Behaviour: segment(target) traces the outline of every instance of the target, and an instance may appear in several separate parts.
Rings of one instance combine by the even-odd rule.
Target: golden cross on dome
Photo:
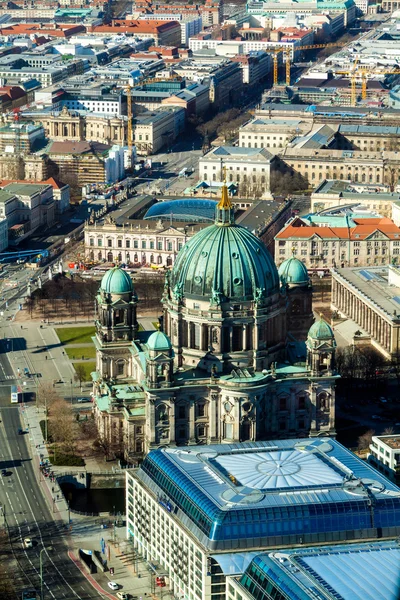
[[[228,189],[226,183],[226,167],[224,166],[222,170],[223,174],[223,184],[221,192],[221,198],[217,206],[218,209],[228,209],[232,208],[232,204],[230,198],[229,199]]]

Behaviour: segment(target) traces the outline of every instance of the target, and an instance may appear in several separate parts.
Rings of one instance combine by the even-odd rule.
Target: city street
[[[0,389],[0,468],[6,471],[0,482],[0,505],[2,506],[1,525],[5,524],[9,533],[15,559],[25,579],[22,585],[40,590],[40,553],[42,557],[44,589],[44,598],[63,599],[87,599],[100,597],[97,593],[71,561],[67,554],[68,546],[66,537],[68,532],[61,521],[54,521],[53,516],[44,497],[34,470],[38,466],[33,463],[28,447],[29,434],[19,435],[17,430],[23,426],[20,414],[20,407],[10,405],[10,387],[3,385]],[[10,372],[10,365],[2,354],[1,361],[4,372]],[[33,540],[34,548],[24,548],[23,541],[26,537]]]

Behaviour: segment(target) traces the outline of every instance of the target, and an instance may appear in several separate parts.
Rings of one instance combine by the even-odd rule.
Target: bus
[[[16,385],[12,385],[11,388],[11,403],[18,403],[22,402],[22,392],[21,387]]]

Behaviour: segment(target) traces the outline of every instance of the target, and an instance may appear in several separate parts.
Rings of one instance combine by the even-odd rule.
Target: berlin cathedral
[[[138,464],[149,450],[166,445],[171,446],[241,442],[296,437],[335,436],[335,340],[331,327],[322,319],[314,320],[312,309],[312,291],[306,267],[294,256],[277,267],[262,241],[246,229],[236,224],[233,206],[224,185],[221,198],[216,207],[215,222],[191,237],[179,253],[172,269],[167,271],[162,299],[163,307],[162,330],[140,331],[137,320],[138,300],[130,274],[116,266],[104,275],[96,300],[96,371],[92,374],[95,417],[102,437],[131,464]]]

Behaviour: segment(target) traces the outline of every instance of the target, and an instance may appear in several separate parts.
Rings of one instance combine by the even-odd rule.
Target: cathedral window
[[[204,417],[205,415],[205,404],[198,404],[197,407],[197,416],[200,417]]]
[[[186,407],[184,406],[179,406],[178,409],[178,417],[179,419],[183,419],[186,418]]]
[[[243,331],[241,326],[233,326],[232,331],[232,351],[238,351],[242,350],[242,335]]]
[[[282,420],[279,423],[279,430],[282,431],[286,430],[286,421]]]
[[[300,396],[298,399],[298,408],[301,410],[306,408],[306,400],[304,396]]]
[[[196,349],[200,349],[200,327],[198,324],[194,324],[193,329],[193,348]]]
[[[124,373],[124,361],[123,363],[122,361],[117,363],[117,374],[119,375],[123,375]]]
[[[139,440],[135,442],[135,452],[138,453],[142,453],[143,451],[143,442]]]
[[[183,439],[186,438],[186,429],[184,428],[180,428],[178,431],[178,437],[179,439]]]
[[[202,426],[198,428],[198,437],[204,437],[205,435],[205,428],[206,427]]]
[[[224,430],[224,438],[227,439],[233,439],[233,424],[231,423],[225,423]]]
[[[287,398],[285,397],[283,397],[279,399],[279,410],[287,410]]]

